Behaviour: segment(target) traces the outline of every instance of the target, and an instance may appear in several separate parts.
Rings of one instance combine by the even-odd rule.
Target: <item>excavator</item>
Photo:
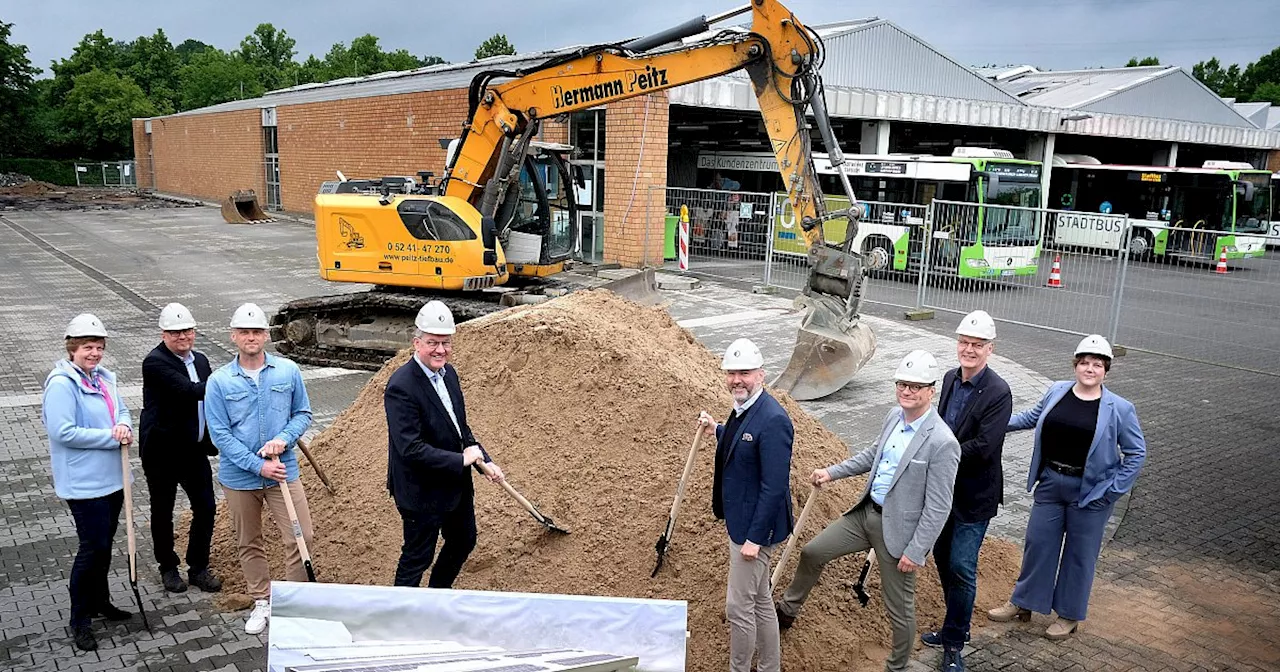
[[[433,185],[430,172],[418,173],[422,181],[400,177],[325,182],[314,202],[320,276],[334,282],[372,283],[370,291],[293,300],[273,316],[271,335],[280,353],[314,364],[376,368],[408,342],[414,315],[427,299],[437,298],[449,305],[460,321],[522,303],[521,295],[553,295],[577,288],[564,271],[576,240],[575,172],[567,161],[572,147],[537,140],[544,120],[746,69],[799,227],[808,247],[809,275],[795,306],[805,312],[788,366],[771,385],[801,400],[825,397],[847,384],[875,351],[875,336],[857,314],[866,271],[860,253],[851,248],[862,209],[843,170],[837,174],[852,207],[827,212],[812,155],[808,114],[812,117],[834,168],[844,163],[827,111],[819,70],[823,57],[821,37],[775,0],[751,0],[750,4],[710,17],[702,16],[647,37],[578,48],[529,67],[482,70],[469,84],[467,117],[460,137],[450,144],[443,177]],[[846,240],[838,244],[825,241],[824,222],[847,219]],[[625,294],[652,290],[652,270],[627,286],[610,288]],[[712,27],[749,13],[751,26]]]

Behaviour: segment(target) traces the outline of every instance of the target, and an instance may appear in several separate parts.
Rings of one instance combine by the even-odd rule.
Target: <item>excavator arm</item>
[[[813,161],[806,112],[811,111],[834,167],[844,162],[825,107],[819,69],[822,57],[819,38],[776,0],[753,0],[750,4],[711,18],[701,17],[660,33],[621,44],[590,46],[519,71],[491,70],[476,75],[469,92],[470,116],[444,177],[444,194],[468,200],[485,217],[493,217],[507,190],[516,181],[523,158],[541,120],[647,94],[745,69],[752,83],[790,203],[809,249],[810,274],[797,304],[807,310],[790,363],[772,385],[799,399],[821,398],[843,387],[875,351],[874,334],[859,321],[858,310],[864,273],[861,255],[851,249],[859,207],[846,175],[839,173],[851,206],[848,212],[827,213]],[[822,224],[833,217],[848,218],[846,240],[837,245],[826,242]],[[752,18],[750,30],[730,29],[710,34],[711,25],[749,12]],[[678,41],[704,33],[710,36],[687,45]]]

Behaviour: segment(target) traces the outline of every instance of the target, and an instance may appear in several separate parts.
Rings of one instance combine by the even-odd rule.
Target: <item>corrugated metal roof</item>
[[[1121,91],[1143,84],[1157,78],[1167,76],[1180,69],[1176,67],[1148,66],[1142,67],[1064,71],[1040,71],[1023,74],[999,83],[1001,88],[1029,104],[1071,109],[1080,108]]]
[[[1248,125],[1242,127],[1097,112],[1084,119],[1070,120],[1079,112],[1067,109],[827,86],[828,111],[835,117],[859,119],[876,119],[1014,129],[1044,133],[1058,133],[1243,147],[1261,149],[1280,149],[1280,130],[1261,130]],[[671,104],[714,108],[759,111],[750,81],[726,78],[717,78],[672,89]]]
[[[1264,128],[1269,129],[1280,129],[1280,106],[1271,106],[1268,111],[1268,113]]]
[[[405,71],[384,72],[364,77],[348,78],[322,83],[302,85],[270,92],[261,97],[224,103],[212,106],[181,112],[171,116],[224,112],[356,98],[442,90],[467,87],[477,72],[490,69],[517,69],[541,63],[553,57],[574,51],[578,46],[550,51],[488,58],[481,61],[456,64],[443,64]]]
[[[1271,104],[1267,102],[1255,102],[1251,103],[1234,103],[1233,108],[1240,114],[1256,126],[1260,128],[1266,128],[1267,119]]]
[[[1018,104],[1022,104],[1016,98],[969,68],[956,62],[921,39],[886,20],[876,20],[859,24],[824,38],[827,51],[822,73],[825,85],[941,96]]]

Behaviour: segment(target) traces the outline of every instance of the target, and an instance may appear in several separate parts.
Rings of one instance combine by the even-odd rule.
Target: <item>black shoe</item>
[[[83,626],[75,626],[72,628],[75,647],[83,651],[95,651],[98,647],[96,638],[88,625]]]
[[[943,658],[939,669],[942,672],[963,672],[966,670],[960,649],[944,648]]]
[[[921,642],[928,646],[936,648],[942,648],[944,645],[939,631],[925,632],[920,637]],[[966,644],[970,641],[970,634],[966,633],[964,640]]]
[[[775,605],[776,614],[780,630],[786,630],[792,627],[796,618],[784,613],[779,606]]]
[[[223,583],[206,568],[194,573],[188,573],[188,579],[189,583],[205,592],[220,592]]]
[[[166,591],[174,593],[181,593],[187,591],[187,584],[183,581],[179,572],[176,568],[162,572],[162,582]]]
[[[133,616],[130,612],[120,609],[109,603],[106,603],[97,610],[96,614],[104,618],[109,621],[123,621],[128,620]]]

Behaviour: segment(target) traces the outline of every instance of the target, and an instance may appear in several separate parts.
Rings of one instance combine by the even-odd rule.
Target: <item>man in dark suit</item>
[[[429,588],[450,588],[477,541],[471,469],[484,462],[488,480],[500,484],[504,474],[477,442],[467,422],[464,400],[456,370],[448,364],[455,327],[450,309],[439,301],[428,302],[420,311],[415,322],[412,359],[392,374],[385,389],[384,402],[389,435],[388,488],[402,517],[404,541],[394,580],[395,586],[419,586],[424,573],[432,564],[438,539],[443,535],[444,543],[428,581]]]
[[[934,553],[947,607],[942,630],[921,634],[922,643],[945,648],[941,669],[945,672],[962,672],[965,668],[960,652],[968,639],[977,586],[977,568],[979,551],[989,523],[1003,501],[1002,449],[1013,403],[1009,386],[988,364],[996,336],[995,322],[986,311],[978,310],[965,316],[956,331],[959,367],[948,372],[943,379],[938,410],[960,443],[961,457],[955,484],[951,514],[934,547]]]
[[[779,672],[781,659],[779,626],[773,605],[769,567],[774,551],[788,538],[794,526],[789,481],[794,432],[793,424],[782,406],[764,390],[763,359],[759,349],[749,339],[739,339],[729,346],[722,362],[727,386],[734,399],[734,408],[724,425],[719,424],[704,410],[698,420],[708,430],[714,427],[717,443],[712,502],[715,517],[725,520],[729,541],[729,573],[725,612],[730,626],[730,672],[749,672],[753,655],[758,655],[756,671]]]
[[[193,350],[196,324],[189,310],[180,304],[170,303],[162,310],[159,321],[163,341],[146,356],[142,364],[144,405],[140,421],[140,451],[144,473],[150,494],[152,539],[164,589],[177,594],[188,589],[178,570],[179,559],[174,550],[173,514],[177,488],[182,487],[191,503],[192,519],[186,554],[189,582],[207,592],[218,592],[222,582],[208,570],[210,546],[214,523],[215,505],[209,456],[217,454],[205,425],[204,402],[206,383],[212,372],[206,355]]]

